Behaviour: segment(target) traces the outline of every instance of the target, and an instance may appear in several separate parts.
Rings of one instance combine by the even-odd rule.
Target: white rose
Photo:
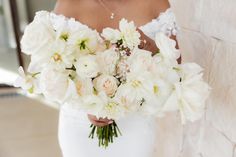
[[[104,29],[103,30],[101,35],[106,39],[104,40],[107,40],[111,42],[111,43],[115,43],[119,40],[121,39],[121,32],[120,34],[119,30],[110,28],[106,28]]]
[[[141,35],[140,34],[137,30],[136,26],[135,26],[133,21],[131,22],[126,21],[128,20],[122,19],[119,24],[119,29],[120,29],[123,42],[123,44],[124,46],[129,48],[132,49],[136,47],[140,44],[140,39]]]
[[[114,51],[112,48],[109,49],[102,52],[97,53],[97,60],[99,65],[102,72],[103,73],[107,74],[114,75],[116,70],[116,66],[118,62],[119,58],[119,52]]]
[[[140,100],[143,98],[141,97],[137,95],[136,96],[136,91],[132,90],[134,89],[132,88],[127,84],[122,84],[118,89],[115,95],[115,98],[124,109],[126,113],[134,112],[138,110],[140,106]]]
[[[128,63],[130,66],[130,70],[133,71],[137,71],[144,70],[146,71],[151,70],[151,69],[153,65],[153,59],[150,51],[148,51],[140,49],[136,48],[138,49],[134,49],[133,53],[131,55],[128,59]]]
[[[51,67],[47,67],[42,70],[40,77],[40,85],[42,92],[46,98],[50,100],[60,102],[58,103],[63,102],[66,94],[69,83],[68,73],[62,72],[56,70]]]
[[[51,44],[55,39],[55,32],[51,23],[49,19],[50,17],[48,16],[50,16],[48,12],[37,12],[33,22],[28,25],[25,30],[21,41],[22,51],[23,52],[26,54],[31,55],[37,53],[46,53]]]
[[[118,87],[118,81],[115,77],[108,75],[101,75],[95,79],[94,79],[93,83],[94,81],[94,86],[96,90],[100,91],[104,91],[109,97],[112,97],[115,93]]]
[[[97,63],[96,61],[96,57],[92,55],[85,55],[87,56],[82,56],[77,60],[75,64],[76,70],[76,71],[78,75],[79,76],[83,78],[93,78],[97,76],[99,72],[99,68]]]

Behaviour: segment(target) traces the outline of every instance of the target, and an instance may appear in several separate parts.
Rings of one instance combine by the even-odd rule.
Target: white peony
[[[23,67],[19,67],[18,71],[19,73],[19,77],[15,80],[14,85],[16,87],[20,87],[24,90],[32,94],[33,93],[37,94],[41,93],[41,91],[39,87],[39,83],[38,78],[39,73],[31,74],[25,74],[24,69],[23,71]]]
[[[135,112],[139,109],[140,105],[140,104],[142,100],[143,99],[141,95],[137,95],[135,91],[132,90],[128,84],[121,84],[118,89],[116,93],[115,98],[118,102],[124,109],[125,114]]]
[[[110,28],[107,28],[103,29],[101,36],[105,38],[105,40],[111,41],[109,42],[113,43],[117,43],[121,38],[121,32],[118,31],[120,30]]]
[[[192,122],[197,120],[201,118],[204,112],[205,106],[205,102],[209,94],[209,86],[203,81],[201,68],[200,66],[194,63],[186,63],[188,64],[183,64],[180,68],[181,82],[175,83],[175,88],[165,105],[163,109],[163,111],[172,111],[179,110],[179,111],[181,115],[183,125],[184,124],[185,124],[187,120]]]
[[[93,81],[95,89],[100,92],[100,91],[104,91],[109,97],[112,97],[115,93],[118,87],[118,81],[114,76],[108,75],[102,74],[104,75],[101,75],[94,79],[94,81]]]
[[[59,102],[59,103],[64,101],[68,87],[69,83],[69,79],[68,74],[69,73],[65,72],[58,71],[52,67],[47,67],[43,69],[40,76],[40,85],[42,92],[46,98],[52,101],[54,101]]]
[[[123,42],[123,46],[132,49],[136,47],[140,44],[140,39],[141,35],[140,34],[137,30],[136,26],[135,26],[133,21],[131,22],[129,22],[125,19],[121,19],[120,23],[119,24],[119,28],[121,33],[121,37]]]
[[[77,60],[75,64],[76,70],[77,73],[79,77],[84,78],[93,78],[97,76],[99,72],[99,67],[97,63],[96,58],[94,55],[85,55],[87,56],[82,56]]]
[[[24,32],[24,34],[21,41],[22,52],[26,53],[24,54],[32,55],[38,53],[46,53],[51,44],[55,39],[55,32],[50,20],[50,15],[49,13],[45,11],[40,11],[42,12],[37,12],[35,17],[32,23],[29,24],[26,28]]]
[[[120,53],[116,51],[112,48],[109,49],[101,52],[98,52],[96,56],[97,57],[97,61],[101,70],[101,72],[106,74],[113,75],[115,74],[116,70],[116,66],[120,57],[119,54]]]

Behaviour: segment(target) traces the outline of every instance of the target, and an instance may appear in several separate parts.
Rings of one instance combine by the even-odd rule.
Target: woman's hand
[[[96,125],[94,126],[102,127],[113,123],[113,120],[110,120],[106,118],[105,119],[101,118],[97,119],[96,116],[89,114],[88,113],[88,118],[92,124]]]
[[[147,36],[139,29],[138,30],[141,35],[141,38],[142,42],[140,46],[141,49],[144,49],[152,52],[153,54],[153,55],[160,49],[156,46],[155,42],[156,41],[154,41]],[[176,41],[176,49],[179,49],[179,46],[177,41],[176,36],[171,36],[170,38]],[[182,60],[181,57],[181,55],[179,59],[178,57],[178,60],[177,60],[179,64],[180,64]],[[145,40],[145,44],[144,42]]]
[[[150,38],[143,33],[142,30],[138,29],[137,29],[141,35],[141,39],[142,41],[139,48],[144,49],[150,51],[154,54],[158,51],[158,47],[156,46],[155,41]]]

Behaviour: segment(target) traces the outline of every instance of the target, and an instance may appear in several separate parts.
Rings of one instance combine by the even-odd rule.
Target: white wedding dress
[[[96,139],[92,139],[88,138],[90,131],[90,123],[88,119],[86,114],[74,108],[68,104],[63,104],[60,110],[59,127],[59,134],[58,132],[60,146],[64,157],[152,157],[155,146],[155,135],[159,133],[156,130],[156,123],[154,118],[137,115],[133,115],[117,121],[119,127],[122,133],[120,137],[115,139],[114,143],[109,145],[110,146],[106,149],[98,147],[98,142]],[[140,27],[143,32],[152,39],[154,40],[156,32],[164,32],[167,36],[176,35],[177,31],[177,26],[175,21],[175,17],[171,9],[167,9],[166,11],[160,14],[160,16],[154,19],[145,25]]]

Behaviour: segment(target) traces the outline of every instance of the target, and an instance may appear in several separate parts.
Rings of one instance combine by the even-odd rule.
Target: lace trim
[[[139,27],[144,33],[152,39],[154,40],[155,38],[156,33],[160,32],[164,32],[169,37],[173,35],[176,36],[179,29],[178,25],[177,27],[175,16],[170,7],[164,12],[160,13],[160,15],[159,16],[148,23],[144,25]],[[75,18],[70,18],[66,17],[63,15],[59,14],[59,15],[52,12],[42,11],[40,11],[36,13],[36,17],[38,15],[40,16],[45,15],[49,16],[55,29],[62,29],[63,24],[68,26],[72,29],[79,28],[77,27],[85,28],[89,28],[88,26],[84,24],[79,21],[75,20]]]
[[[174,14],[171,9],[171,7],[164,12],[160,13],[159,17],[158,17],[150,22],[146,24],[145,25],[140,27],[140,28],[144,33],[150,37],[150,38],[155,39],[155,37],[156,33],[160,32],[164,32],[169,37],[173,35],[176,36],[179,29],[179,28],[176,23],[176,19]]]

